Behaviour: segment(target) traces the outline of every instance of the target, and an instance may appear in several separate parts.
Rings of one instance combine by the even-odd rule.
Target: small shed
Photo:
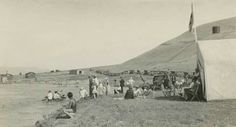
[[[76,69],[72,69],[74,70],[70,70],[69,73],[71,75],[77,75],[78,74],[78,70]]]
[[[29,72],[25,74],[25,78],[36,78],[36,73],[33,72]]]
[[[75,69],[72,70],[70,70],[69,73],[71,75],[78,75],[79,74],[80,75],[85,73],[81,70]]]

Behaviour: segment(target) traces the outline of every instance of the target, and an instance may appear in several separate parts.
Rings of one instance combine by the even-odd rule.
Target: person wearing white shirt
[[[94,82],[97,87],[99,85],[99,81],[97,77],[95,75],[94,78]]]
[[[127,84],[131,85],[132,89],[133,87],[133,85],[135,81],[134,81],[132,77],[129,78],[131,79],[129,79]]]
[[[47,96],[48,101],[51,101],[53,98],[53,94],[50,89]]]
[[[88,96],[88,92],[82,87],[80,89],[80,98],[84,98],[83,99]]]
[[[58,93],[59,92],[55,91],[53,97],[53,99],[57,100],[62,98],[61,97]]]

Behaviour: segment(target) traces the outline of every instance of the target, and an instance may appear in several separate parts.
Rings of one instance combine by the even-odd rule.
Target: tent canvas
[[[207,101],[214,100],[235,99],[236,99],[236,39],[225,39],[221,40],[211,40],[199,41],[197,44],[197,53],[198,59],[197,61],[198,67],[200,71],[200,75],[202,83],[202,90],[203,96]]]

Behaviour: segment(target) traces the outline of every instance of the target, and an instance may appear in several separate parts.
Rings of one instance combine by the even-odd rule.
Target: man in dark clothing
[[[176,77],[175,74],[172,74],[171,77],[172,84],[175,85],[176,81]]]
[[[91,76],[87,77],[89,78],[89,96],[92,97],[93,96],[92,91],[93,80]]]
[[[120,76],[121,80],[120,81],[121,93],[123,93],[123,89],[125,82],[123,78],[121,77]]]
[[[125,97],[124,95],[124,99],[134,99],[134,92],[131,86],[129,86],[129,88],[126,92]]]
[[[163,84],[165,89],[170,89],[169,80],[167,76],[166,75],[163,81]]]

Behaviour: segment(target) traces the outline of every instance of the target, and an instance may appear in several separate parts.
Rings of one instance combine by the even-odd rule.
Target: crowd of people
[[[79,93],[80,97],[80,99],[88,99],[86,98],[96,99],[105,95],[111,94],[109,80],[107,77],[99,80],[96,76],[89,76],[89,91],[88,93],[84,87],[80,87]],[[68,102],[65,104],[64,104],[62,109],[63,113],[58,115],[57,117],[58,119],[63,118],[73,118],[76,111],[77,104],[72,92],[68,92],[67,96],[68,98]],[[140,96],[142,94],[147,90],[145,88],[144,91],[139,89],[136,91],[133,90],[133,85],[134,81],[132,78],[132,76],[126,83],[125,81],[121,76],[120,78],[120,86],[117,94],[123,94],[123,92],[125,84],[129,84],[129,88],[126,92],[125,96],[123,97],[126,99],[132,99],[136,96]],[[49,91],[47,97],[48,101],[50,101],[54,100],[58,98],[61,98],[61,94],[56,91],[53,94],[52,91]]]
[[[201,87],[201,81],[199,73],[200,72],[196,69],[194,73],[192,75],[187,73],[184,73],[184,75],[178,75],[174,72],[170,73],[170,72],[165,74],[163,81],[162,79],[161,88],[162,90],[164,95],[167,96],[171,96],[171,92],[173,92],[173,95],[178,94],[183,97],[187,100],[189,99],[187,97],[189,93],[191,93],[195,92],[198,87]],[[200,93],[197,91],[198,94],[202,94]]]
[[[107,77],[105,79],[101,80],[100,80],[95,76],[89,76],[89,96],[95,99],[99,96],[108,95],[110,91],[110,87],[109,80]]]
[[[86,98],[97,99],[98,97],[102,97],[105,95],[113,94],[111,90],[111,85],[109,82],[109,78],[107,77],[103,79],[99,79],[95,76],[90,76],[88,77],[89,81],[89,89],[88,93],[87,91],[84,87],[80,87],[79,92],[80,98],[78,99],[88,99]],[[149,87],[142,86],[138,86],[134,85],[135,83],[134,79],[131,77],[126,82],[121,76],[119,82],[119,86],[118,88],[114,88],[114,94],[119,94],[125,97],[123,98],[126,99],[133,99],[136,97],[144,97],[144,98],[149,95],[153,92],[151,88]],[[177,80],[178,77],[174,75],[168,75],[164,78],[162,82],[163,88],[168,89],[174,86],[177,88],[181,89],[180,94],[181,92],[181,96],[185,96],[188,92],[193,90],[193,88],[197,86],[195,85],[200,85],[200,81],[199,74],[195,73],[193,77],[189,78],[193,80],[189,83],[191,84],[186,86],[183,84],[187,84],[187,82],[188,78],[184,78],[180,80],[179,79]],[[67,117],[71,118],[73,117],[76,110],[77,104],[72,92],[68,92],[67,95],[68,99],[68,103],[66,103],[63,107],[63,112]],[[49,91],[47,97],[48,101],[56,100],[66,97],[64,96],[63,91],[57,92],[59,91],[53,91],[55,92]],[[128,88],[124,94],[124,87],[127,86]],[[116,78],[113,85],[117,85]],[[62,115],[57,118],[62,118]],[[169,85],[172,84],[172,86]]]

